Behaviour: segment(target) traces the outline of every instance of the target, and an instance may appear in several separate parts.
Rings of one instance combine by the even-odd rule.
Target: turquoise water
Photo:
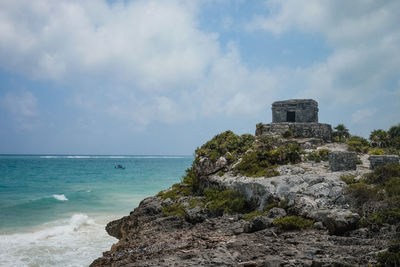
[[[8,262],[1,262],[5,255],[0,255],[0,266],[6,266],[13,261],[13,266],[86,266],[93,259],[101,255],[102,250],[108,249],[115,240],[107,236],[104,230],[105,224],[111,219],[115,219],[126,215],[137,206],[143,198],[153,195],[179,181],[185,171],[192,163],[193,157],[135,156],[12,156],[2,155],[0,159],[0,252],[9,254],[6,256],[12,259]],[[84,254],[75,255],[83,246],[87,248]],[[126,169],[118,169],[114,168],[116,164],[122,164]],[[74,257],[73,265],[71,262],[70,257]],[[91,249],[94,253],[86,255]]]

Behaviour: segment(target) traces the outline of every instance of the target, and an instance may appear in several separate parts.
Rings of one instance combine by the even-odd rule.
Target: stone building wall
[[[279,101],[272,103],[272,122],[275,123],[287,122],[310,123],[315,122],[313,123],[318,123],[318,104],[315,100],[309,99],[292,99],[294,100]]]
[[[329,167],[330,171],[334,172],[339,171],[356,170],[357,166],[357,159],[358,161],[357,154],[354,152],[339,151],[329,152]]]
[[[327,124],[317,123],[273,123],[269,124],[257,124],[255,135],[258,136],[281,136],[284,132],[289,130],[293,132],[293,137],[298,138],[320,138],[326,142],[330,142],[332,138],[332,130],[331,125]]]
[[[386,165],[384,164],[395,162],[393,163],[398,163],[399,161],[399,156],[395,155],[372,155],[369,157],[370,163],[370,167],[372,170],[379,166]]]

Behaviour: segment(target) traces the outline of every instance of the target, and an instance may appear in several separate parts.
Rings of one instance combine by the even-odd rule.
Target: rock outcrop
[[[186,185],[176,186],[156,196],[145,199],[130,215],[109,223],[106,227],[107,232],[120,240],[108,251],[103,253],[103,257],[94,261],[91,266],[258,266],[366,266],[376,263],[376,255],[387,247],[388,241],[396,235],[395,226],[385,225],[377,229],[359,228],[360,215],[345,194],[346,183],[340,178],[345,175],[357,178],[369,171],[368,161],[364,160],[355,170],[330,172],[328,162],[313,162],[305,161],[295,164],[280,165],[276,170],[280,175],[272,177],[263,177],[253,178],[242,175],[234,168],[241,160],[229,164],[225,156],[220,156],[213,160],[204,156],[196,158],[192,168],[196,175],[196,181],[201,190],[234,191],[244,199],[248,212],[215,212],[207,201],[208,195],[200,196],[187,192]],[[288,230],[280,227],[277,221],[290,215],[307,221],[313,227],[300,230]],[[324,149],[343,150],[340,146],[333,144],[327,144]]]

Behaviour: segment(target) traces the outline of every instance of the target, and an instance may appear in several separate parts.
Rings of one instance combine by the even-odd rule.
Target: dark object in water
[[[114,167],[117,169],[125,169],[125,167],[119,164]]]

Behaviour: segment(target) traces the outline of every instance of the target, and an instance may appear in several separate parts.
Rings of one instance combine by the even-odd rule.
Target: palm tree
[[[380,148],[386,147],[389,145],[390,141],[390,137],[387,132],[381,129],[377,129],[379,130],[374,130],[370,133],[370,137],[369,138],[371,142],[371,145],[373,146],[382,147]]]
[[[349,130],[346,128],[344,124],[338,124],[334,129],[336,130],[333,132],[333,136],[338,138],[339,141],[342,142],[346,141],[350,136]]]
[[[392,139],[393,138],[400,137],[400,124],[399,124],[395,126],[393,126],[389,129],[388,133]]]

